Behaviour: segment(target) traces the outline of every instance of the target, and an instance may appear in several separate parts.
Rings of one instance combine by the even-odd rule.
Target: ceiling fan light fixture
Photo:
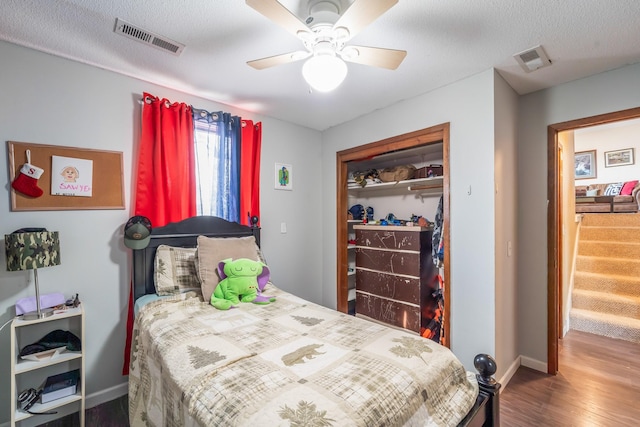
[[[329,92],[337,88],[343,82],[346,77],[348,70],[346,63],[341,59],[333,55],[315,55],[307,60],[302,67],[302,73],[305,80],[314,90],[321,92]]]
[[[343,59],[347,61],[355,60],[360,54],[359,50],[356,48],[352,46],[348,46],[344,48],[339,52],[339,53],[342,58]]]

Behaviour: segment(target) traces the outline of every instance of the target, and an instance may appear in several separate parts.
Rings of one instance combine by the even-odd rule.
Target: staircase
[[[640,213],[627,213],[601,214],[590,213],[584,215],[580,229],[570,316],[570,329],[577,330],[629,341],[640,343]]]

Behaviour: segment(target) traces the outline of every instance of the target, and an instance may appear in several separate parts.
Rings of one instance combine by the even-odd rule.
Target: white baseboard
[[[501,385],[500,394],[503,391],[521,364],[521,356],[518,356],[499,380]]]
[[[546,362],[538,361],[538,360],[523,356],[520,356],[521,361],[521,365],[541,372],[546,373],[547,373],[548,369],[547,364]]]
[[[88,409],[118,398],[128,393],[128,383],[126,382],[92,394],[85,396],[85,409]]]

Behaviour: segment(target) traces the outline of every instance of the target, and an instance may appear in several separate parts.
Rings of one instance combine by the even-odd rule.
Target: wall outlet
[[[280,231],[282,234],[286,234],[287,233],[287,229],[286,224],[287,223],[283,222],[282,221]]]

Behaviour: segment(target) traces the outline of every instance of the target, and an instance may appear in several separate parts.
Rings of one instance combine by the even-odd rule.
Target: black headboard
[[[254,236],[257,243],[260,247],[260,227],[250,227],[227,221],[221,218],[210,216],[195,216],[176,223],[171,223],[163,227],[153,228],[149,244],[145,249],[133,250],[133,278],[134,300],[143,295],[155,293],[153,278],[154,261],[156,250],[161,244],[177,247],[197,247],[197,236],[218,237],[239,237]]]

